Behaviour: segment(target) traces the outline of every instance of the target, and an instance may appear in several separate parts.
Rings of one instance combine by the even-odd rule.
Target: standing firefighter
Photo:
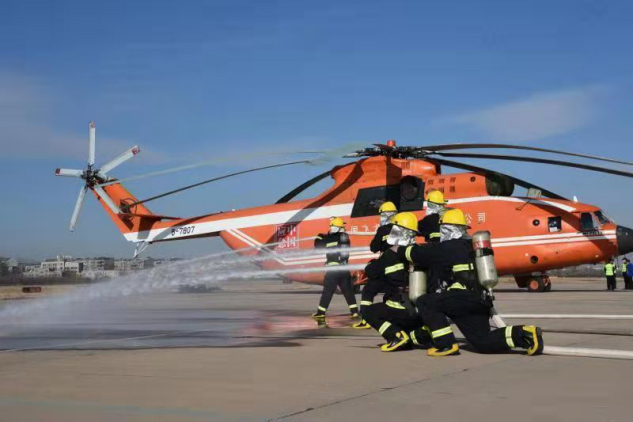
[[[330,302],[338,285],[345,298],[349,307],[352,319],[358,317],[358,308],[353,290],[351,275],[348,270],[333,270],[325,273],[324,287],[319,304],[317,312],[311,316],[318,321],[324,321]],[[319,249],[326,248],[326,266],[332,266],[347,265],[349,258],[349,252],[344,249],[350,248],[350,239],[344,228],[345,223],[340,217],[331,218],[329,232],[326,234],[319,234],[315,241],[315,248]]]
[[[385,202],[379,207],[380,219],[380,226],[370,244],[370,250],[374,253],[383,253],[391,247],[387,242],[387,239],[393,226],[392,221],[393,217],[397,214],[397,208],[393,202]],[[368,278],[367,282],[363,288],[361,296],[361,306],[360,311],[363,315],[363,309],[373,304],[373,301],[376,295],[381,292],[381,288],[382,284],[380,279]],[[370,329],[371,327],[364,319],[359,322],[352,325],[353,329]]]
[[[448,318],[452,320],[475,349],[482,353],[490,353],[506,351],[515,347],[527,349],[529,355],[542,354],[543,342],[540,328],[532,326],[511,326],[490,330],[489,320],[492,301],[479,283],[475,270],[472,243],[468,235],[466,218],[461,210],[454,209],[445,212],[442,218],[440,229],[441,237],[440,243],[400,247],[397,254],[403,259],[429,271],[428,293],[417,300],[416,304],[425,325],[429,328],[434,346],[427,351],[428,356],[443,356],[459,354],[459,349]]]
[[[604,272],[606,277],[607,283],[607,290],[613,291],[616,290],[616,265],[610,260],[605,262],[604,267]]]
[[[445,201],[443,193],[437,189],[429,193],[426,199],[426,216],[418,222],[418,229],[419,235],[424,237],[426,243],[436,242],[440,242],[440,229],[439,231],[441,217],[445,211]]]
[[[392,352],[410,346],[412,331],[415,340],[415,333],[422,332],[422,322],[408,302],[405,290],[408,282],[408,265],[402,262],[395,251],[395,247],[387,250],[377,259],[370,262],[365,269],[367,276],[372,280],[380,281],[385,292],[384,303],[371,304],[364,312],[365,319],[370,326],[375,329],[386,339],[387,343],[381,346],[381,350],[385,352]],[[417,219],[413,213],[405,212],[396,215],[393,220],[393,227],[388,239],[389,243],[398,246],[406,246],[414,243],[417,226]]]

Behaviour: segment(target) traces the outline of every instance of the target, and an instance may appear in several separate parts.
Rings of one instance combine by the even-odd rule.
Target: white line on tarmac
[[[503,318],[523,318],[546,319],[595,319],[618,320],[633,320],[633,315],[626,315],[604,314],[504,314],[499,316]]]
[[[545,345],[542,353],[549,355],[568,356],[602,358],[621,359],[625,359],[629,360],[633,359],[633,351],[602,349],[579,348],[575,347],[565,347],[551,346]]]
[[[596,349],[572,347],[567,347],[551,346],[545,345],[543,349],[543,354],[548,355],[598,358],[617,359],[633,360],[633,351],[629,351],[608,349]],[[501,317],[512,318],[548,318],[552,319],[557,318],[578,318],[607,317],[605,319],[633,319],[633,315],[592,315],[564,314],[560,315],[554,314],[515,314],[499,315],[493,307],[491,310],[491,316],[497,327],[501,328],[507,326]]]

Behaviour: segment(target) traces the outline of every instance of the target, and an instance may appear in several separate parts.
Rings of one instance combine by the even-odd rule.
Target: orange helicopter
[[[598,263],[633,251],[633,230],[616,224],[598,207],[573,201],[530,183],[502,173],[445,158],[473,158],[527,162],[564,166],[633,178],[633,173],[578,163],[541,158],[504,155],[446,152],[467,149],[509,149],[551,153],[628,165],[633,163],[606,158],[531,147],[501,144],[452,144],[417,147],[399,147],[392,141],[343,155],[359,160],[335,167],[300,185],[273,204],[188,218],[181,218],[155,214],[146,207],[147,202],[204,184],[250,172],[311,162],[304,160],[256,168],[218,177],[140,201],[127,191],[119,181],[107,173],[141,151],[136,146],[99,168],[95,167],[95,124],[90,122],[89,154],[87,170],[56,169],[55,175],[80,178],[84,180],[71,220],[70,229],[74,229],[86,193],[91,190],[127,240],[136,243],[136,256],[152,243],[213,236],[220,236],[228,246],[243,255],[269,253],[271,258],[257,264],[262,268],[283,271],[323,266],[325,255],[313,249],[312,237],[327,230],[331,216],[339,216],[345,219],[353,250],[350,254],[350,264],[362,264],[375,257],[368,246],[379,224],[378,208],[385,201],[393,201],[400,211],[412,211],[421,219],[424,215],[424,197],[429,191],[438,190],[444,193],[448,206],[463,209],[473,231],[490,230],[499,275],[513,275],[519,287],[526,287],[531,291],[548,291],[552,287],[546,271],[583,264]],[[293,200],[298,194],[329,176],[335,181],[333,186],[313,199]],[[301,283],[323,283],[322,273],[288,273],[285,277]],[[466,170],[466,173],[442,174],[442,166]],[[515,185],[528,189],[527,196],[512,196]],[[306,250],[301,254],[287,254],[298,250]]]

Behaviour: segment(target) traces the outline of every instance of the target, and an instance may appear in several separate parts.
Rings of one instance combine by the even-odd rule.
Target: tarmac
[[[299,284],[282,284],[280,280],[230,281],[222,291],[211,293],[154,293],[135,298],[76,305],[72,318],[32,323],[3,323],[0,332],[0,421],[207,421],[320,420],[343,421],[403,420],[544,421],[629,421],[633,419],[633,361],[575,357],[546,356],[528,357],[522,351],[492,355],[476,354],[463,342],[460,357],[428,358],[422,350],[382,353],[377,346],[383,341],[374,330],[352,330],[342,295],[335,296],[329,314],[329,328],[318,329],[309,316],[316,306],[321,288]],[[555,280],[551,293],[530,293],[504,282],[497,291],[496,307],[500,314],[633,314],[633,291],[606,292],[604,280]],[[543,327],[547,345],[626,350],[633,351],[633,320],[506,319],[507,324],[534,323]],[[0,308],[11,304],[31,301],[0,301]]]

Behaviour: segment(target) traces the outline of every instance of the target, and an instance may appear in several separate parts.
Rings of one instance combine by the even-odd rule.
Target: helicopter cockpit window
[[[358,190],[358,195],[355,201],[351,216],[352,218],[378,215],[380,206],[387,201],[391,201],[400,209],[400,185],[391,185],[389,186],[380,186],[362,189]]]
[[[607,224],[612,222],[604,213],[602,210],[598,210],[600,211],[594,212],[594,214],[600,224],[603,225]]]
[[[379,214],[379,208],[384,202],[389,201],[393,202],[400,211],[418,211],[423,208],[424,194],[424,182],[419,178],[412,176],[405,176],[398,185],[379,186],[362,189],[359,190],[353,208],[351,218],[357,217],[374,216]]]
[[[421,210],[423,206],[425,186],[423,181],[419,178],[412,176],[406,176],[401,180],[400,187],[400,211],[414,211]]]
[[[562,229],[562,219],[559,215],[555,217],[549,217],[548,220],[548,229],[550,233],[556,232],[560,232]]]
[[[594,220],[593,215],[590,213],[581,213],[580,224],[581,231],[590,231],[595,230],[597,229],[597,225]]]

